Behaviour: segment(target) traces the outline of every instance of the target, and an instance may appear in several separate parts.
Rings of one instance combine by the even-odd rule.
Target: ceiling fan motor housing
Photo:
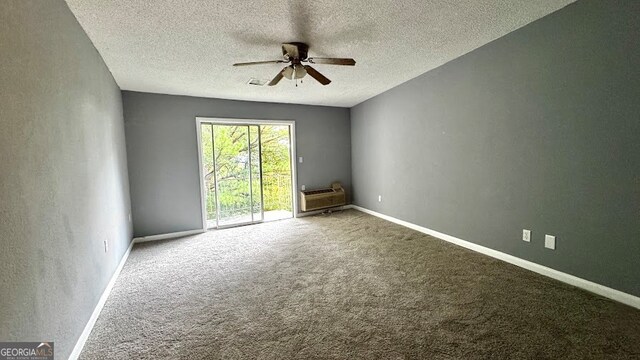
[[[284,43],[282,46],[283,56],[295,61],[296,60],[298,61],[307,59],[309,46],[307,44],[299,42],[293,42],[291,43]]]

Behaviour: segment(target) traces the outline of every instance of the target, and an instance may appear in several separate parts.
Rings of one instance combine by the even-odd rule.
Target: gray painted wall
[[[121,97],[120,91],[98,53],[63,1],[5,1],[0,1],[0,245],[0,338],[4,341],[55,341],[56,358],[63,359],[69,355],[127,247],[132,236],[128,216],[130,210]],[[103,242],[109,240],[110,252],[104,253]]]
[[[341,181],[346,190],[351,188],[351,159],[349,109],[343,108],[250,102],[133,92],[124,91],[123,97],[134,228],[134,236],[141,236],[168,233],[202,228],[196,128],[195,117],[201,116],[205,117],[296,120],[297,156],[304,157],[304,164],[297,163],[298,185],[306,184],[307,188],[326,187],[333,181]]]
[[[636,295],[640,295],[640,47],[640,2],[582,0],[351,109],[354,204],[358,205]],[[544,249],[544,233],[557,235],[557,250]],[[522,228],[533,230],[531,244],[521,241]]]

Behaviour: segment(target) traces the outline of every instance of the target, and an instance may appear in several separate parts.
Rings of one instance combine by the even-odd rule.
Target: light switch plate
[[[555,236],[549,235],[545,235],[545,248],[551,249],[555,250],[556,244],[556,240]]]
[[[522,236],[522,240],[526,242],[530,242],[531,240],[531,230],[523,229]]]

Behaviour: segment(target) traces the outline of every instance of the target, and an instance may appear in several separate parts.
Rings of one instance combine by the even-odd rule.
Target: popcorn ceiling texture
[[[443,64],[569,4],[573,0],[427,0],[365,0],[263,1],[211,0],[163,1],[119,0],[107,1],[67,0],[69,6],[101,54],[122,90],[246,100],[350,107]],[[352,57],[358,61],[356,67],[320,65],[314,67],[334,81],[326,88],[309,78],[297,89],[291,81],[285,81],[276,87],[258,87],[245,84],[250,78],[271,79],[282,68],[281,64],[236,68],[230,66],[235,62],[278,59],[281,54],[280,43],[290,41],[308,42],[311,56]]]
[[[640,311],[520,268],[354,210],[350,210],[328,216],[315,216],[210,232],[189,238],[135,245],[81,355],[81,359],[637,359],[640,354]]]

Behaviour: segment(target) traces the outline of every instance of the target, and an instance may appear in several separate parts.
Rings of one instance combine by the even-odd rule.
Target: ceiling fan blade
[[[270,60],[268,61],[264,61],[250,62],[238,63],[234,63],[233,66],[243,66],[258,65],[263,64],[280,63],[284,63],[288,61],[280,60]]]
[[[328,85],[331,81],[312,67],[308,65],[304,65],[304,67],[309,75],[315,79],[323,85]]]
[[[283,68],[268,84],[268,86],[273,86],[277,85],[284,76],[283,74],[286,68]]]
[[[353,66],[357,63],[354,59],[350,58],[308,58],[308,62],[315,64],[323,64],[340,65],[344,65]]]

